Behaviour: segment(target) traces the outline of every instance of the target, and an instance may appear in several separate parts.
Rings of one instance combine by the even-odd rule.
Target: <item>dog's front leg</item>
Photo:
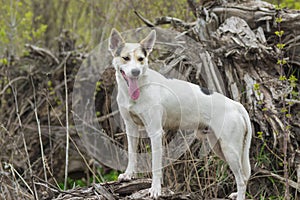
[[[162,170],[162,140],[163,132],[162,123],[163,113],[163,109],[161,105],[155,105],[157,106],[152,106],[144,116],[146,130],[151,141],[152,161],[152,183],[151,187],[149,191],[150,193],[150,197],[157,199],[161,194],[161,190]]]
[[[138,126],[131,120],[125,120],[126,131],[128,146],[128,164],[125,173],[119,175],[118,178],[119,181],[127,181],[132,179],[136,170],[137,157],[137,153],[138,137]],[[131,119],[129,118],[123,118],[126,119]]]
[[[157,132],[153,134],[155,135],[151,136],[150,137],[151,142],[152,158],[152,183],[149,193],[150,191],[150,197],[157,199],[156,198],[161,195],[161,189],[162,169],[162,134],[163,134],[162,130],[160,130]]]

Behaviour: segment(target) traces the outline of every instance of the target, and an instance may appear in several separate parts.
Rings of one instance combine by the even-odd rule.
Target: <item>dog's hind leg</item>
[[[246,187],[248,179],[244,174],[243,171],[243,165],[242,165],[239,153],[234,150],[236,149],[228,149],[224,151],[223,152],[225,157],[228,164],[234,175],[236,181],[237,187],[237,192],[232,193],[232,194],[228,197],[232,199],[243,200],[245,199]]]
[[[237,192],[232,194],[228,197],[240,200],[244,200],[245,198],[247,184],[250,174],[249,150],[250,144],[249,134],[252,133],[248,129],[247,125],[244,120],[243,116],[235,110],[226,113],[226,116],[224,116],[224,119],[228,119],[224,124],[220,126],[220,118],[212,122],[212,128],[216,134],[216,138],[214,138],[215,144],[220,146],[221,151],[223,155],[222,156],[228,164],[235,177],[237,188]]]
[[[236,121],[228,121],[223,130],[224,131],[222,135],[220,135],[219,140],[220,146],[222,150],[225,159],[233,173],[236,181],[237,187],[237,193],[232,193],[229,197],[234,199],[241,200],[245,199],[246,188],[247,184],[250,174],[248,171],[251,167],[245,165],[250,162],[244,162],[249,160],[249,155],[245,155],[246,148],[248,148],[246,143],[244,142],[245,138],[245,132],[246,130],[242,122],[239,122],[238,117],[235,117]]]
[[[248,114],[245,109],[241,104],[235,103],[238,105],[238,109],[240,114],[239,117],[235,117],[236,120],[233,122],[231,122],[232,127],[230,132],[232,137],[236,138],[236,140],[228,140],[228,145],[229,149],[229,153],[225,153],[230,155],[225,156],[228,163],[235,176],[237,184],[237,192],[230,195],[229,197],[234,198],[238,200],[242,200],[245,199],[246,187],[251,174],[251,169],[249,155],[249,151],[251,143],[252,132],[251,123]],[[229,154],[231,150],[232,154]]]
[[[229,197],[229,198],[234,199],[243,200],[245,195],[246,189],[246,184],[247,180],[246,180],[244,175],[243,174],[243,167],[241,161],[241,153],[237,151],[236,147],[239,145],[225,143],[223,139],[222,141],[222,138],[217,138],[214,133],[209,133],[207,136],[208,141],[210,146],[216,155],[222,159],[223,160],[227,162],[234,175],[237,185],[237,191],[239,192],[232,193]],[[231,146],[234,145],[236,146]]]

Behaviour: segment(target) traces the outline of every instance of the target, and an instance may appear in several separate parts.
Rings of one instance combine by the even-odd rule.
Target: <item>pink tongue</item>
[[[129,88],[129,94],[130,96],[133,100],[137,100],[138,99],[140,94],[140,90],[138,86],[138,80],[135,78],[128,78]]]

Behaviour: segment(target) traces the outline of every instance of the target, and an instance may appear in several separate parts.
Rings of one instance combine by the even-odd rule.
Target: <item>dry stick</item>
[[[162,17],[160,17],[155,19],[155,26],[161,25],[170,24],[174,27],[182,27],[186,29],[189,29],[195,26],[196,24],[195,22],[187,23],[183,21],[180,19],[172,17],[166,16]]]
[[[134,12],[137,16],[139,18],[149,27],[155,27],[155,25],[147,19],[145,18],[139,13],[135,10],[134,11]]]
[[[65,165],[65,169],[64,186],[64,190],[66,190],[67,184],[68,171],[69,159],[69,137],[70,139],[69,130],[69,125],[68,110],[69,112],[68,103],[68,95],[67,80],[66,63],[67,59],[69,58],[71,54],[69,53],[64,60],[64,75],[65,93],[65,106],[66,112],[65,110],[66,116],[66,150]]]
[[[103,134],[101,135],[112,142],[114,142],[119,145],[122,146],[122,144],[118,142],[115,140],[114,140],[110,137],[99,130],[93,126],[91,125],[79,116],[73,111],[70,112],[80,120],[84,123],[83,124],[90,128],[94,131],[99,132],[97,133]]]
[[[46,57],[48,56],[49,57],[56,63],[54,64],[59,64],[59,61],[53,53],[52,55],[52,52],[46,49],[38,47],[38,46],[33,45],[29,44],[25,44],[25,47],[29,49],[34,53],[38,53],[36,54]]]
[[[286,184],[286,183],[290,186],[298,191],[300,191],[300,187],[297,182],[294,181],[289,179],[287,181],[285,177],[282,177],[278,175],[267,170],[261,169],[259,169],[258,172],[271,176],[277,179],[283,183]]]
[[[285,99],[286,102],[290,102],[300,104],[300,100],[292,99]]]
[[[18,199],[16,198],[20,199],[22,194],[23,197],[22,199],[32,199],[32,195],[28,193],[25,192],[27,191],[20,190],[18,195],[16,197],[16,194],[10,194],[10,191],[14,189],[14,187],[10,185],[6,185],[5,187],[5,191],[3,191],[6,196],[6,194],[8,195],[7,198],[4,198],[4,197],[1,199]],[[3,196],[0,196],[1,197]],[[26,197],[28,198],[25,198]]]
[[[82,158],[84,161],[84,162],[93,175],[95,175],[94,171],[89,167],[88,163],[84,157],[84,156],[80,151],[75,142],[72,138],[73,137],[69,137],[69,138]],[[47,101],[49,104],[51,108],[54,112],[54,113],[57,118],[57,119],[62,127],[65,128],[62,121],[61,120],[55,110],[52,105],[47,98]],[[57,187],[59,188],[59,185],[52,172],[50,172],[54,170],[52,169],[48,169],[48,171],[50,175],[53,179]],[[97,176],[96,178],[99,183],[100,181]],[[74,114],[73,111],[72,113]],[[47,165],[46,167],[48,167]]]
[[[36,93],[34,84],[33,79],[34,78],[30,77],[33,89],[34,106],[34,111],[37,124],[38,130],[39,140],[41,152],[43,166],[44,174],[45,181],[47,182],[47,177],[46,166],[45,162],[46,162],[44,154],[42,138],[42,136],[40,122],[39,118],[38,117],[36,99]]]
[[[17,182],[17,179],[15,173],[14,167],[10,164],[8,164],[10,168],[12,175],[12,176],[14,180],[14,182],[18,183]],[[18,184],[17,183],[14,189],[16,194],[18,195],[20,192],[19,193],[20,189],[20,185]],[[21,179],[22,181],[23,179],[26,184],[24,185],[28,185],[24,179],[20,176],[19,176]],[[30,190],[32,193],[33,194],[32,190]]]
[[[27,77],[23,76],[19,76],[21,77],[18,77],[10,81],[9,82],[6,86],[5,85],[3,89],[0,93],[0,95],[3,95],[6,90],[10,87],[11,87],[12,83],[17,82],[15,81],[27,79]]]
[[[51,190],[53,192],[59,193],[63,191],[59,191],[61,190],[55,188],[55,186],[53,186],[52,185],[46,182],[46,183],[37,182],[36,184],[44,187]],[[52,186],[50,187],[49,185],[50,185]]]
[[[109,118],[114,116],[115,115],[119,113],[119,110],[116,110],[106,115],[102,116],[98,118],[97,119],[97,120],[99,123],[104,121]]]
[[[98,182],[102,182],[100,180],[95,173],[94,170],[92,170],[84,156],[79,149],[75,142],[72,138],[71,136],[70,138],[69,138],[75,147],[77,151],[82,158],[84,162],[89,170],[97,180]]]
[[[49,146],[51,151],[50,152],[50,169],[48,166],[48,170],[51,174],[53,171],[53,157],[52,148],[53,150],[52,138],[51,125],[50,112],[49,105],[47,105],[47,110],[48,126],[49,142]],[[49,92],[47,95],[47,100],[49,97]]]
[[[7,164],[10,168],[12,173],[16,180],[15,174],[21,179],[24,184],[28,189],[31,193],[32,194],[34,194],[30,187],[20,174],[18,172],[11,164]]]
[[[144,17],[138,12],[135,9],[134,12],[140,20],[141,19],[145,24],[145,25],[151,28],[152,28],[159,25],[170,24],[174,27],[178,26],[183,27],[187,29],[189,29],[195,26],[195,22],[193,23],[187,23],[183,21],[180,19],[172,17],[167,16],[156,18],[154,23],[153,23],[149,20]]]
[[[32,168],[29,156],[27,145],[25,138],[25,136],[23,130],[23,126],[20,115],[19,110],[17,95],[14,87],[11,85],[12,81],[8,81],[10,82],[8,83],[10,86],[14,97],[16,108],[16,113],[18,120],[21,132],[21,134],[25,151],[27,161],[30,175],[31,179],[33,176]],[[37,199],[37,193],[35,185],[33,183],[34,193],[30,190],[35,199]]]
[[[199,175],[197,172],[198,172],[196,164],[195,165],[196,161],[195,162],[193,154],[192,152],[187,141],[182,132],[183,131],[179,131],[181,135],[184,139],[185,145],[187,145],[188,151],[191,157],[192,164],[194,168],[196,175],[198,184],[200,188],[201,194],[203,194],[202,190],[203,192],[202,188]]]
[[[95,190],[98,197],[99,199],[99,196],[97,194],[98,193],[105,197],[107,200],[115,200],[114,196],[112,196],[114,195],[110,193],[106,188],[99,184],[97,185],[98,184],[94,184],[93,187]]]

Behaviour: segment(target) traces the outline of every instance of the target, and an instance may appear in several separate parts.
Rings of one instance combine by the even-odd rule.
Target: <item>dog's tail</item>
[[[250,148],[252,135],[252,131],[251,122],[248,113],[244,107],[243,105],[239,106],[239,110],[243,117],[246,127],[245,134],[244,132],[243,147],[242,164],[243,166],[245,179],[248,180],[251,174],[251,169],[249,155]]]

